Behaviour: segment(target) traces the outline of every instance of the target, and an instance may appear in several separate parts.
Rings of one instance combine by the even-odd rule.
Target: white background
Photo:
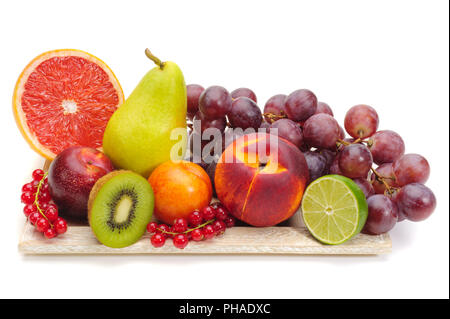
[[[55,297],[192,298],[209,297],[284,298],[373,297],[377,298],[406,297],[449,297],[449,184],[448,179],[449,157],[449,82],[448,1],[221,1],[78,1],[73,2],[49,1],[4,1],[0,6],[0,30],[1,38],[0,81],[3,179],[1,185],[2,209],[0,280],[0,297]],[[175,61],[182,67],[187,83],[198,83],[206,86],[220,84],[231,90],[244,85],[255,90],[261,107],[270,96],[303,88],[311,89],[322,100],[330,105],[341,124],[348,108],[359,103],[371,104],[379,112],[381,129],[393,129],[403,136],[408,151],[423,154],[431,163],[431,176],[427,184],[436,193],[438,205],[434,215],[423,223],[402,222],[392,231],[393,253],[376,257],[239,256],[181,256],[31,257],[18,254],[17,245],[24,219],[20,202],[20,189],[34,169],[42,166],[43,160],[28,147],[16,128],[11,109],[11,99],[15,81],[25,65],[38,54],[51,49],[75,48],[87,51],[103,59],[113,70],[120,81],[127,96],[147,70],[154,66],[143,55],[146,46],[162,59]]]

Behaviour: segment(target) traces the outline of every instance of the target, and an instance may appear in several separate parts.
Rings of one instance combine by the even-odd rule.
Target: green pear
[[[136,172],[147,178],[158,165],[169,160],[181,160],[185,155],[187,140],[186,120],[187,104],[186,87],[183,75],[179,67],[174,62],[162,62],[146,49],[146,55],[158,65],[145,75],[125,102],[112,115],[106,127],[103,139],[103,149],[105,153],[112,161],[115,167]]]

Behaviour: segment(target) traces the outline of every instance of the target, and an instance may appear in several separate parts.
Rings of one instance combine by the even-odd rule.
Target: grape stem
[[[209,224],[210,224],[215,221],[215,219],[211,219],[200,225],[196,227],[187,229],[186,231],[179,233],[177,233],[166,231],[160,228],[155,228],[158,230],[162,233],[167,234],[173,235],[182,234],[186,234],[195,230],[203,227]]]
[[[145,55],[157,65],[162,70],[165,64],[165,63],[160,60],[160,59],[153,55],[149,49],[147,47],[145,50]]]
[[[385,177],[380,174],[372,167],[371,169],[375,176],[378,181],[383,183],[385,187],[388,194],[391,195],[394,193],[397,188],[393,187],[390,186],[386,181],[386,179],[393,179],[389,177]]]
[[[45,172],[37,187],[36,193],[35,196],[34,204],[36,207],[39,213],[48,221],[51,226],[52,228],[53,226],[43,212],[39,205],[38,197],[40,193],[40,190],[44,181],[48,174],[48,172]]]
[[[287,116],[282,110],[280,115],[279,115],[272,113],[263,113],[263,116],[268,120],[270,124],[280,119],[288,118],[287,117]]]

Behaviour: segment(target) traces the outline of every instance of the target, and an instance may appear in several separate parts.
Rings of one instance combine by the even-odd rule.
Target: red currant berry
[[[213,219],[215,216],[215,209],[211,206],[207,206],[203,208],[202,213],[204,220],[207,221]]]
[[[226,225],[223,221],[219,220],[217,220],[212,223],[212,227],[213,227],[217,236],[218,236],[222,235],[225,231],[226,229]]]
[[[35,195],[30,192],[24,192],[23,194],[22,192],[21,199],[22,203],[27,204],[33,204],[35,199]]]
[[[51,199],[50,193],[47,191],[40,191],[38,197],[39,202],[42,203],[48,203]]]
[[[159,224],[161,225],[158,225],[156,232],[158,234],[162,234],[166,237],[168,237],[168,234],[164,232],[168,232],[170,231],[170,227],[168,225],[164,224]]]
[[[216,219],[219,220],[224,221],[229,215],[228,211],[222,206],[218,206],[215,212],[216,216]]]
[[[193,227],[199,226],[203,221],[203,216],[201,212],[197,210],[195,211],[193,211],[188,217],[188,221],[190,226]]]
[[[178,233],[182,233],[186,231],[188,227],[188,224],[186,219],[184,218],[176,218],[172,227],[173,232]]]
[[[44,171],[41,169],[37,169],[33,171],[32,176],[33,180],[38,181],[40,181],[44,175]]]
[[[58,217],[55,222],[54,225],[55,231],[56,229],[57,234],[62,234],[66,232],[67,230],[67,224],[66,220],[60,217]]]
[[[57,220],[58,216],[58,210],[55,205],[48,205],[48,207],[45,211],[45,215],[50,222],[53,222]]]
[[[38,219],[40,219],[42,217],[40,213],[37,211],[32,213],[31,213],[28,218],[31,224],[35,225]]]
[[[152,245],[157,248],[164,246],[165,242],[165,236],[159,233],[155,233],[157,234],[152,235],[150,240]]]
[[[37,207],[33,204],[28,204],[24,206],[23,211],[26,217],[31,216],[29,215],[35,212],[37,212]]]
[[[34,193],[36,190],[31,182],[30,183],[24,184],[22,187],[22,193],[29,192]]]
[[[209,225],[204,226],[202,230],[203,234],[205,238],[206,239],[210,239],[214,237],[215,235],[215,231],[212,225],[208,224]]]
[[[173,242],[174,246],[180,249],[184,249],[187,245],[189,241],[188,238],[186,234],[178,234],[174,236]]]
[[[41,186],[40,191],[45,192],[49,192],[49,185],[47,183],[43,183]]]
[[[224,220],[224,224],[225,223],[227,228],[230,228],[234,226],[235,225],[235,221],[236,221],[234,217],[230,216],[229,216]]]
[[[39,218],[36,223],[35,225],[37,230],[42,233],[46,231],[50,226],[50,225],[47,219],[43,218]]]
[[[204,239],[204,235],[201,229],[196,229],[190,232],[192,240],[196,241],[200,241]]]
[[[49,228],[44,232],[44,236],[49,239],[53,238],[57,236],[57,233],[55,229],[53,228]]]
[[[147,231],[150,233],[155,233],[156,231],[156,229],[158,226],[156,222],[149,222],[151,223],[147,224]]]

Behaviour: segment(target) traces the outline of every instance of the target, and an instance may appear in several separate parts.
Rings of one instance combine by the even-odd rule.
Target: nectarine
[[[241,137],[227,147],[218,162],[215,174],[215,186],[218,197],[222,203],[235,217],[253,226],[273,226],[291,217],[299,207],[305,187],[309,179],[309,174],[307,164],[303,154],[297,147],[283,139],[266,133],[252,133]]]
[[[210,203],[212,196],[212,186],[208,175],[200,166],[194,163],[185,161],[176,162],[168,161],[158,166],[152,173],[148,179],[153,189],[155,198],[155,203],[154,214],[157,219],[168,224],[172,224],[176,218],[187,218],[190,213],[197,209],[201,209]]]

